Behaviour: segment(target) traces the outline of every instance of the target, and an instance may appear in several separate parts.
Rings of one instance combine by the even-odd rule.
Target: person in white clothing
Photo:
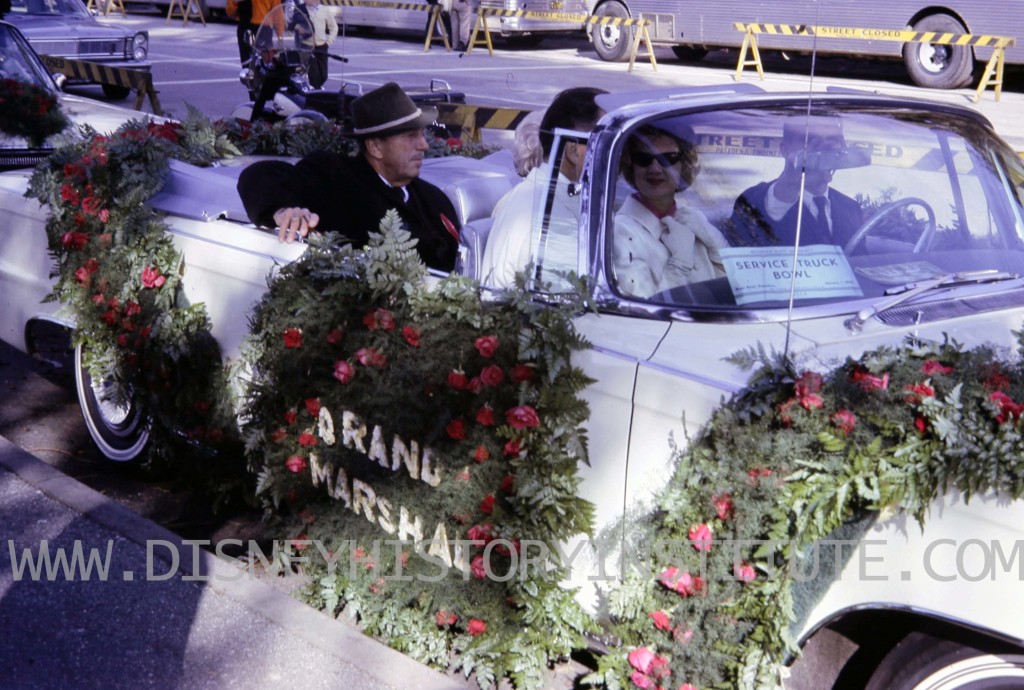
[[[582,174],[586,148],[586,142],[571,142],[566,145],[558,170],[554,201],[550,213],[547,233],[542,237],[534,222],[541,210],[536,206],[546,198],[545,180],[550,178],[547,162],[530,170],[526,178],[499,200],[492,213],[493,223],[486,245],[481,266],[481,282],[488,287],[514,288],[516,273],[524,271],[531,262],[544,265],[543,280],[550,280],[555,277],[552,272],[567,272],[576,270],[576,253],[580,207],[577,184]],[[587,132],[592,131],[603,112],[594,99],[604,90],[588,87],[569,88],[557,95],[545,113],[541,123],[539,137],[545,160],[550,156],[556,128]]]
[[[686,138],[692,139],[692,133],[686,132],[681,136],[646,125],[632,135],[623,154],[621,165],[624,178],[636,191],[625,199],[614,219],[613,266],[618,287],[624,294],[644,298],[680,285],[722,277],[725,273],[718,250],[729,246],[723,234],[709,222],[701,211],[687,206],[681,194],[692,184],[699,169],[696,149]]]
[[[304,4],[297,7],[295,12],[306,17],[312,30],[312,36],[300,36],[304,44],[312,46],[313,51],[308,68],[308,77],[311,87],[319,89],[328,79],[328,54],[329,48],[337,38],[339,28],[332,8],[321,6],[319,0],[305,0]],[[293,19],[296,32],[301,33],[307,30],[301,21]]]

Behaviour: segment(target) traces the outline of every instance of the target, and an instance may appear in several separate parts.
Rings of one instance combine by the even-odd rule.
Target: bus
[[[963,34],[1017,37],[1016,45],[1005,50],[1005,64],[1024,65],[1024,0],[939,0],[932,2],[917,0],[698,0],[590,0],[594,16],[647,19],[652,45],[671,47],[678,59],[698,62],[711,49],[741,47],[745,33],[734,29],[735,22],[765,24],[808,25]],[[972,84],[976,65],[982,65],[992,57],[992,48],[849,38],[761,34],[757,36],[758,49],[810,52],[812,45],[819,55],[834,54],[902,59],[912,81],[927,88],[954,89]],[[588,32],[598,55],[605,61],[627,60],[636,28],[589,23]]]

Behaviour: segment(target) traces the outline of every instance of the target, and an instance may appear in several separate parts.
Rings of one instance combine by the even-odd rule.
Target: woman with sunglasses
[[[680,285],[721,277],[725,275],[718,249],[729,246],[722,233],[709,222],[703,213],[686,205],[681,195],[692,183],[699,169],[696,148],[687,140],[694,140],[692,131],[684,132],[681,136],[646,125],[631,136],[622,157],[621,166],[623,176],[635,192],[625,199],[614,220],[613,264],[618,285],[624,293],[639,297],[646,297]]]

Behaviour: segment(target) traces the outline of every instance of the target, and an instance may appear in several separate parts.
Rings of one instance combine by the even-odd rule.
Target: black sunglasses
[[[682,151],[676,151],[654,154],[649,152],[639,151],[631,151],[631,161],[633,165],[643,168],[648,168],[656,159],[662,168],[666,168],[679,163],[683,157]]]

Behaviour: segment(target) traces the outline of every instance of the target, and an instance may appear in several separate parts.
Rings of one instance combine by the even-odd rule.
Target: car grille
[[[902,305],[885,311],[876,317],[883,323],[892,326],[905,326],[936,321],[1002,309],[1024,306],[1024,290],[1013,290],[996,294],[983,295],[914,305]]]
[[[84,58],[100,56],[115,57],[123,57],[125,54],[124,43],[123,39],[115,40],[97,40],[81,41],[78,46],[78,56]]]

